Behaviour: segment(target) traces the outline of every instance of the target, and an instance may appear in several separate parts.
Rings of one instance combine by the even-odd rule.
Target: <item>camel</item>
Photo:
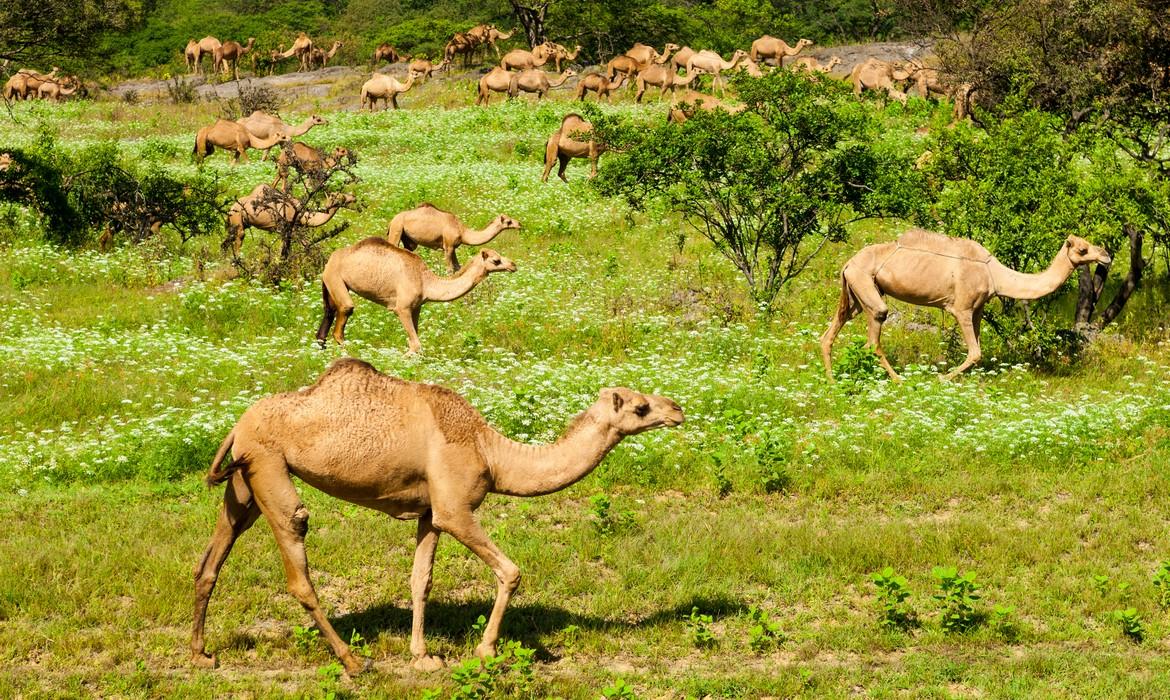
[[[453,61],[457,55],[463,56],[463,66],[468,68],[477,45],[474,40],[465,33],[461,32],[456,32],[449,41],[445,44],[443,52],[444,60]]]
[[[455,250],[461,245],[482,246],[488,243],[504,230],[521,228],[520,223],[504,214],[497,215],[483,230],[474,230],[463,224],[457,216],[426,202],[413,209],[401,212],[392,219],[388,227],[387,236],[389,242],[412,251],[418,246],[443,250],[448,271],[452,273],[460,269]]]
[[[282,146],[281,152],[276,161],[277,167],[277,176],[272,185],[274,187],[280,186],[283,191],[287,191],[289,166],[294,167],[311,178],[319,180],[322,172],[334,167],[343,160],[350,156],[349,150],[344,147],[337,147],[328,155],[318,149],[299,141],[290,143],[287,148]]]
[[[383,238],[371,237],[349,247],[339,249],[330,256],[322,273],[324,316],[317,333],[318,342],[324,347],[331,326],[334,338],[339,345],[344,344],[344,329],[355,308],[349,292],[392,309],[399,318],[407,335],[409,353],[421,353],[421,345],[417,333],[420,309],[428,301],[452,301],[467,294],[491,273],[503,271],[514,272],[517,265],[494,250],[484,248],[470,258],[458,274],[445,278],[434,275],[419,255],[394,245]]]
[[[228,235],[224,242],[224,248],[230,245],[237,255],[244,239],[245,230],[249,227],[270,231],[276,230],[281,219],[285,222],[291,221],[300,207],[300,201],[266,184],[259,184],[247,195],[237,200],[229,209],[226,226]],[[357,199],[350,193],[333,193],[328,196],[325,209],[321,211],[302,211],[297,223],[304,226],[319,227],[329,222],[340,209],[354,203]]]
[[[740,112],[747,108],[744,104],[730,105],[713,96],[691,90],[687,90],[682,96],[677,96],[673,98],[667,121],[681,124],[688,121],[696,108],[706,111],[713,111],[717,109],[722,109],[732,114]]]
[[[220,445],[206,478],[209,485],[228,483],[213,535],[195,571],[194,621],[190,646],[192,663],[205,669],[218,665],[215,656],[206,653],[204,635],[207,608],[220,571],[235,541],[264,513],[282,554],[289,592],[301,603],[349,674],[358,674],[366,668],[331,626],[310,580],[304,542],[310,515],[297,493],[292,476],[323,492],[404,520],[418,519],[417,541],[410,581],[413,617],[410,647],[414,669],[433,672],[446,664],[440,657],[428,655],[424,633],[425,609],[431,586],[435,552],[441,533],[448,533],[488,565],[497,579],[497,596],[475,652],[480,658],[494,656],[502,617],[521,580],[520,570],[486,534],[473,513],[490,493],[531,498],[563,490],[588,475],[624,437],[685,423],[684,412],[672,399],[621,388],[602,388],[595,403],[573,420],[556,443],[538,446],[514,442],[491,428],[471,404],[450,389],[386,376],[362,360],[343,358],[334,362],[311,388],[263,398],[246,411]]]
[[[789,67],[793,70],[800,70],[808,72],[818,72],[828,74],[843,60],[838,56],[832,56],[826,63],[822,64],[815,57],[809,56],[800,56],[794,60]]]
[[[569,78],[576,75],[576,70],[568,69],[561,75],[559,80],[555,81],[549,78],[549,74],[539,69],[529,69],[520,71],[512,76],[509,91],[509,96],[515,98],[520,91],[538,94],[538,100],[543,98],[551,89],[563,86]]]
[[[722,86],[724,82],[721,75],[721,71],[732,70],[750,58],[747,53],[742,50],[736,50],[730,60],[726,61],[717,53],[707,50],[701,50],[694,55],[687,61],[687,70],[688,74],[693,71],[713,75],[712,89]]]
[[[516,30],[506,33],[503,32],[493,25],[488,25],[488,29],[486,37],[486,43],[491,46],[498,59],[500,55],[499,48],[495,42],[509,39],[515,34]]]
[[[251,52],[255,43],[255,37],[249,37],[246,45],[242,45],[238,42],[231,40],[225,42],[213,53],[213,63],[220,72],[227,72],[230,64],[233,80],[238,81],[238,63],[239,59]]]
[[[695,50],[688,46],[684,46],[675,51],[671,59],[671,63],[676,73],[680,70],[686,72],[686,64],[690,57],[697,53]]]
[[[199,40],[198,44],[199,48],[199,64],[196,73],[201,72],[202,68],[201,64],[204,56],[212,58],[212,73],[216,70],[217,64],[215,57],[217,51],[221,49],[222,45],[218,39],[209,35]]]
[[[289,136],[282,132],[274,133],[268,138],[256,138],[241,124],[223,119],[219,119],[211,126],[201,128],[197,133],[194,151],[197,162],[201,163],[203,159],[212,154],[216,147],[233,152],[232,163],[247,162],[246,148],[265,150],[279,143],[289,142]]]
[[[199,42],[194,39],[190,39],[187,44],[184,50],[184,58],[189,74],[193,74],[198,73],[201,59],[201,51],[199,47]]]
[[[668,90],[673,93],[676,88],[687,86],[702,72],[691,68],[684,77],[679,77],[672,67],[665,64],[653,64],[638,73],[636,78],[637,90],[635,100],[640,103],[648,84],[660,88],[660,96],[665,97]]]
[[[500,67],[507,69],[516,69],[521,70],[541,67],[553,58],[552,52],[544,45],[539,45],[531,50],[517,49],[510,51],[502,57]]]
[[[800,39],[795,46],[791,46],[781,39],[765,35],[751,43],[749,55],[754,61],[766,63],[773,61],[776,66],[783,67],[783,57],[797,55],[806,47],[814,43],[808,39]]]
[[[680,46],[672,43],[668,43],[664,46],[664,50],[660,53],[652,47],[641,43],[637,43],[623,55],[631,58],[638,63],[641,68],[647,67],[653,63],[657,63],[662,64],[667,62],[671,53],[678,50]]]
[[[583,47],[580,45],[576,45],[575,49],[571,52],[565,47],[559,44],[552,42],[544,42],[550,50],[550,54],[554,61],[554,69],[557,73],[561,71],[561,60],[571,61],[575,60]]]
[[[504,69],[496,65],[492,70],[482,76],[478,85],[476,105],[489,105],[491,92],[510,93],[512,80],[516,73]]]
[[[372,64],[375,65],[383,61],[385,61],[390,64],[396,63],[405,59],[394,47],[387,43],[381,43],[374,51]]]
[[[279,54],[279,59],[286,59],[294,56],[300,59],[300,65],[297,72],[305,71],[309,64],[312,53],[313,45],[312,41],[308,35],[304,32],[300,32],[289,49]]]
[[[434,64],[428,59],[422,58],[411,61],[408,68],[408,75],[412,75],[424,81],[435,73],[449,69],[450,65],[450,60],[446,58],[438,64]]]
[[[334,41],[331,47],[328,51],[315,47],[311,51],[309,55],[309,59],[310,69],[319,63],[321,69],[325,68],[330,60],[335,56],[337,52],[343,45],[343,41]]]
[[[911,72],[902,64],[888,62],[872,57],[854,66],[849,77],[855,95],[859,97],[864,89],[879,91],[883,91],[891,98],[905,105],[907,98],[906,93],[899,89],[897,83],[911,78]]]
[[[591,73],[583,76],[578,83],[576,96],[578,100],[584,101],[587,92],[596,92],[599,102],[603,97],[607,102],[611,102],[611,91],[619,89],[625,80],[625,74],[619,74],[616,81],[611,81],[606,75],[599,73]]]
[[[588,158],[591,162],[590,178],[596,177],[598,156],[606,150],[605,146],[594,141],[590,138],[585,141],[579,140],[576,136],[592,134],[593,125],[577,114],[569,113],[563,119],[560,128],[549,137],[546,144],[545,165],[541,180],[546,183],[554,163],[559,162],[558,177],[567,183],[565,171],[571,158]]]
[[[367,104],[372,112],[378,100],[386,102],[396,110],[399,108],[397,101],[397,95],[410,90],[416,84],[416,77],[415,73],[409,73],[405,84],[392,76],[381,74],[375,74],[362,85],[360,96],[360,106],[364,108]]]
[[[315,126],[329,123],[319,116],[313,115],[306,119],[300,124],[295,126],[285,123],[278,117],[270,115],[260,110],[256,110],[250,116],[239,119],[237,123],[245,127],[253,137],[262,138],[269,138],[273,133],[282,132],[291,138],[301,136]],[[262,160],[267,160],[271,149],[266,149]]]
[[[37,93],[40,99],[52,99],[59,102],[66,96],[74,94],[78,89],[80,85],[80,81],[74,76],[67,76],[63,78],[55,80],[46,80],[39,85]]]
[[[899,237],[896,242],[866,246],[847,262],[841,273],[842,291],[838,307],[828,329],[821,339],[821,352],[826,374],[832,380],[831,347],[842,326],[859,312],[864,311],[868,319],[868,343],[892,380],[901,380],[888,361],[880,345],[881,328],[888,315],[888,308],[882,297],[886,295],[913,304],[944,309],[956,318],[969,351],[966,360],[947,374],[950,380],[981,360],[980,324],[985,304],[995,296],[1014,299],[1038,299],[1059,289],[1076,268],[1090,263],[1111,264],[1111,257],[1107,251],[1079,237],[1069,235],[1045,272],[1034,274],[1017,272],[1001,264],[982,246],[972,240],[954,238],[921,229],[912,229]]]
[[[23,69],[12,75],[6,83],[4,89],[4,98],[10,100],[19,99],[24,100],[38,96],[38,92],[42,83],[55,79],[60,68],[54,67],[49,73],[43,74],[31,69]]]
[[[284,45],[282,42],[278,48],[270,50],[265,54],[252,53],[251,56],[253,72],[259,75],[256,68],[267,69],[267,74],[272,75],[281,61],[285,59],[284,53]]]

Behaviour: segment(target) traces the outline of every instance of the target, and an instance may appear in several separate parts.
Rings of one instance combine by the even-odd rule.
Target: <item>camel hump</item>
[[[439,211],[444,211],[432,203],[428,202],[422,202],[415,208],[420,209],[431,209]]]
[[[990,252],[980,244],[970,239],[952,237],[923,229],[915,228],[903,233],[897,240],[899,246],[918,249],[980,261],[985,261],[991,257]]]
[[[336,360],[328,367],[322,377],[326,375],[347,372],[382,374],[373,365],[366,361],[351,357],[344,357]]]
[[[391,249],[396,247],[383,237],[372,236],[364,239],[355,244],[353,247],[355,249],[371,247],[378,248],[386,248]]]
[[[575,119],[584,122],[585,120],[580,114],[576,113],[569,113],[564,116],[562,120],[562,126],[566,123],[571,119]]]

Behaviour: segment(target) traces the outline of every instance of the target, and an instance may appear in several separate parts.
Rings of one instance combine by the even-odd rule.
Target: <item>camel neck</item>
[[[485,278],[487,273],[483,266],[473,260],[457,274],[450,277],[440,277],[424,268],[422,277],[424,297],[430,301],[451,301],[465,295]]]
[[[500,494],[530,497],[554,493],[575,483],[593,471],[609,451],[622,439],[612,427],[601,424],[587,413],[574,421],[558,441],[547,445],[532,445],[515,442],[488,428],[481,437],[480,446],[493,478],[492,491]]]
[[[462,240],[465,245],[480,246],[489,242],[495,238],[502,229],[498,222],[494,221],[482,230],[465,229],[462,235]]]
[[[1063,244],[1060,250],[1046,270],[1037,274],[1022,273],[1009,268],[993,258],[987,263],[995,288],[996,294],[1002,297],[1025,300],[1038,299],[1051,293],[1062,286],[1075,268],[1067,254],[1066,248]]]

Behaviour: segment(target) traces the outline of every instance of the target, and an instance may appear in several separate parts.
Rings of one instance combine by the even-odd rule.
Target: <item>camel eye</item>
[[[645,417],[650,411],[650,406],[647,404],[641,404],[635,408],[635,414],[640,417]]]
[[[1080,248],[1078,252],[1083,255],[1087,254],[1088,253],[1088,249],[1086,248]]]

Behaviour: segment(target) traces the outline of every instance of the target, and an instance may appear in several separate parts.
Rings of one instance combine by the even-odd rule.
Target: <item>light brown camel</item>
[[[349,247],[339,249],[330,256],[322,273],[324,316],[316,336],[323,348],[331,326],[337,344],[344,344],[344,329],[355,308],[350,292],[393,310],[400,320],[408,338],[409,352],[418,353],[422,348],[417,333],[420,311],[423,304],[432,301],[452,301],[465,295],[486,278],[489,273],[516,270],[515,264],[495,251],[485,248],[473,255],[456,275],[444,278],[433,274],[422,259],[414,253],[398,247],[383,238],[371,237]]]
[[[487,244],[503,231],[513,229],[518,230],[522,227],[519,222],[503,214],[498,215],[483,230],[475,230],[468,227],[454,214],[440,209],[429,203],[423,203],[414,209],[401,212],[394,217],[388,226],[387,237],[389,242],[412,251],[421,246],[443,251],[448,271],[455,272],[460,269],[455,250],[461,245],[481,246]]]
[[[239,119],[237,123],[245,127],[253,137],[262,138],[269,138],[273,133],[282,132],[292,138],[301,136],[317,125],[327,125],[327,121],[317,115],[313,115],[306,119],[298,125],[291,125],[284,122],[278,117],[270,115],[261,110],[256,110],[250,116]],[[271,149],[266,149],[262,160],[267,160]]]
[[[275,231],[281,221],[290,222],[300,207],[300,201],[266,184],[259,184],[247,195],[237,200],[229,210],[226,223],[227,235],[224,246],[231,245],[235,253],[239,253],[247,228],[252,227],[268,231]],[[333,193],[328,196],[325,209],[321,211],[302,211],[297,224],[310,227],[320,227],[329,222],[339,210],[355,202],[354,195],[347,193]]]
[[[720,88],[721,92],[725,82],[721,76],[721,72],[731,70],[750,58],[747,53],[742,50],[736,50],[731,59],[726,61],[717,53],[707,50],[701,50],[694,55],[687,61],[687,70],[688,74],[693,71],[713,75],[712,89]]]
[[[648,85],[658,87],[660,91],[660,97],[665,97],[668,91],[673,93],[676,88],[688,86],[702,72],[692,68],[688,71],[686,76],[679,77],[672,66],[667,64],[653,64],[639,72],[636,78],[637,91],[635,98],[636,102],[640,102]]]
[[[574,61],[582,49],[582,45],[577,45],[572,52],[562,45],[552,42],[544,42],[550,48],[550,54],[554,62],[554,69],[557,73],[561,71],[561,64],[562,60],[569,61]]]
[[[295,56],[299,59],[300,63],[298,72],[306,70],[309,66],[309,60],[311,56],[313,47],[313,43],[310,37],[304,32],[300,32],[289,49],[279,54],[279,59],[284,59]]]
[[[782,67],[784,57],[797,55],[806,47],[814,43],[808,39],[800,39],[795,46],[791,46],[784,40],[769,35],[765,35],[751,43],[749,55],[754,61],[765,63],[774,62],[770,64]]]
[[[507,69],[516,69],[521,70],[541,67],[553,58],[552,52],[544,45],[538,45],[531,51],[520,49],[515,49],[505,54],[501,60],[500,67]]]
[[[194,39],[190,39],[187,44],[184,50],[184,58],[187,69],[190,74],[198,73],[201,59],[201,51],[199,47],[199,42]]]
[[[222,46],[221,42],[213,36],[208,35],[199,40],[199,65],[196,72],[202,72],[202,66],[201,64],[204,57],[208,57],[212,59],[211,73],[215,72],[217,65],[215,58],[216,53]]]
[[[232,163],[235,164],[241,161],[247,162],[246,148],[265,150],[279,143],[289,142],[289,137],[283,133],[275,133],[267,139],[256,138],[243,126],[235,122],[222,119],[218,119],[213,125],[201,128],[197,133],[194,150],[197,162],[201,163],[203,159],[212,154],[216,147],[233,152]]]
[[[673,43],[666,43],[661,54],[651,46],[639,43],[636,44],[623,54],[635,60],[638,64],[640,68],[645,68],[654,63],[662,64],[667,62],[672,52],[676,51],[681,47]]]
[[[405,84],[392,76],[381,74],[375,74],[362,85],[360,96],[360,105],[363,109],[368,105],[369,110],[373,111],[378,101],[382,100],[394,109],[398,110],[397,96],[411,89],[416,84],[416,75],[409,72]]]
[[[984,305],[995,296],[1014,299],[1038,299],[1058,290],[1077,267],[1093,263],[1110,264],[1111,256],[1103,249],[1075,236],[1069,236],[1044,272],[1032,274],[1013,271],[997,261],[985,248],[974,241],[950,237],[920,229],[912,229],[899,237],[896,242],[872,245],[863,248],[847,262],[841,273],[842,291],[838,307],[828,329],[821,339],[822,358],[827,376],[832,380],[831,347],[842,326],[862,310],[868,318],[868,343],[892,380],[901,381],[884,354],[880,341],[881,328],[888,315],[888,308],[883,299],[885,295],[913,304],[944,309],[956,318],[969,351],[966,360],[945,376],[949,380],[981,360],[980,326]]]
[[[286,147],[282,146],[281,151],[276,160],[277,174],[272,186],[287,190],[288,184],[288,174],[290,166],[296,168],[311,179],[319,178],[324,171],[334,167],[343,160],[349,157],[350,151],[344,147],[337,147],[329,154],[302,142],[296,141]]]
[[[428,654],[424,633],[425,609],[431,586],[435,553],[441,532],[449,534],[489,566],[497,580],[497,596],[475,654],[483,658],[495,655],[502,617],[520,582],[521,572],[481,527],[474,513],[489,493],[525,497],[556,493],[588,475],[623,438],[657,428],[680,426],[686,418],[675,401],[622,388],[602,388],[595,403],[576,417],[555,444],[537,446],[514,442],[491,428],[471,404],[448,388],[385,376],[362,360],[345,358],[335,361],[310,388],[263,398],[245,412],[219,447],[206,479],[210,485],[228,482],[214,533],[195,571],[194,621],[190,649],[194,665],[214,668],[217,659],[205,652],[204,633],[207,607],[224,561],[238,537],[264,513],[281,551],[289,591],[301,603],[351,676],[366,668],[331,626],[310,580],[304,541],[310,514],[300,499],[291,476],[328,494],[403,520],[418,519],[416,547],[410,581],[413,618],[410,648],[415,669],[429,671],[444,667],[443,659]]]
[[[517,96],[520,91],[538,94],[538,100],[543,98],[551,89],[564,86],[568,79],[576,75],[576,71],[572,69],[566,69],[558,80],[550,79],[549,74],[541,69],[529,69],[518,72],[512,76],[508,95],[513,98]]]
[[[578,100],[584,101],[587,92],[596,92],[599,102],[603,97],[607,102],[611,102],[611,91],[619,89],[625,80],[625,74],[619,74],[616,81],[612,81],[605,75],[601,73],[590,73],[582,77],[577,86],[576,96]]]
[[[788,66],[793,70],[799,70],[809,72],[832,73],[830,72],[843,61],[839,56],[832,56],[826,63],[822,64],[817,58],[810,56],[799,56]]]
[[[31,69],[23,69],[18,71],[9,78],[4,87],[4,98],[10,100],[18,99],[25,100],[38,96],[39,87],[46,81],[55,79],[60,68],[54,67],[49,73],[43,74]]]
[[[744,110],[747,106],[742,104],[730,105],[713,96],[691,90],[687,90],[684,94],[673,97],[670,110],[668,114],[668,122],[681,123],[687,122],[696,109],[707,111],[713,111],[719,109],[735,114]]]
[[[408,67],[408,75],[413,75],[421,80],[420,82],[424,81],[434,74],[441,71],[449,69],[450,65],[450,60],[445,58],[440,63],[436,64],[425,58],[419,58],[411,61]]]
[[[599,155],[606,150],[604,146],[594,141],[591,137],[594,126],[577,114],[569,113],[563,119],[560,128],[549,137],[546,144],[545,164],[541,179],[545,183],[554,164],[559,162],[558,177],[567,183],[565,171],[571,158],[588,158],[591,163],[590,179],[596,176]],[[580,137],[587,137],[585,141],[579,140]]]
[[[677,73],[680,69],[685,72],[687,61],[697,52],[689,46],[684,46],[675,51],[671,59],[671,64]]]
[[[60,102],[65,97],[74,94],[80,86],[80,80],[75,76],[67,76],[57,79],[46,80],[39,85],[37,94],[40,99],[50,99]]]
[[[372,64],[375,65],[383,61],[392,64],[404,60],[405,57],[400,54],[395,47],[387,43],[381,43],[375,50],[373,57]]]
[[[884,92],[887,96],[905,105],[907,98],[906,93],[898,87],[898,83],[908,80],[911,76],[911,72],[904,64],[888,62],[872,57],[852,67],[849,79],[855,95],[859,97],[864,89]]]
[[[239,59],[251,52],[256,41],[254,37],[249,37],[245,46],[233,40],[229,40],[223,43],[219,49],[214,52],[213,56],[215,65],[220,72],[228,73],[229,65],[234,80],[238,81],[238,65]]]
[[[499,48],[495,42],[500,41],[509,39],[515,34],[516,30],[505,33],[500,30],[493,25],[488,25],[488,30],[486,39],[486,43],[491,46],[498,59],[500,55]]]
[[[326,51],[315,46],[310,53],[309,59],[310,63],[310,68],[325,68],[335,55],[340,48],[345,44],[341,41],[334,41],[330,49]]]
[[[516,73],[504,69],[496,65],[479,79],[476,105],[489,105],[491,92],[509,93],[512,80]]]

